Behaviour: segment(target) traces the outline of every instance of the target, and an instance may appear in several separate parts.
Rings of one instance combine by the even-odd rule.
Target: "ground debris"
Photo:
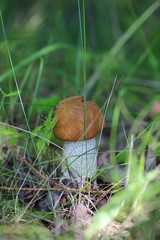
[[[88,211],[87,207],[82,204],[83,203],[79,203],[77,204],[73,204],[70,210],[70,216],[72,223],[85,226],[89,226],[90,225],[92,221],[92,217],[90,212]]]

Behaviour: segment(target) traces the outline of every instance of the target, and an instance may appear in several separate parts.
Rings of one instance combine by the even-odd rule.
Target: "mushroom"
[[[57,122],[53,130],[55,137],[63,141],[63,156],[64,160],[62,163],[62,173],[61,182],[66,184],[73,183],[74,181],[82,186],[85,184],[87,179],[90,179],[96,175],[97,167],[96,158],[97,154],[97,150],[96,137],[100,131],[104,128],[105,122],[101,111],[97,105],[90,99],[86,98],[86,102],[84,97],[80,96],[72,96],[60,101],[58,105],[54,114],[57,118]]]

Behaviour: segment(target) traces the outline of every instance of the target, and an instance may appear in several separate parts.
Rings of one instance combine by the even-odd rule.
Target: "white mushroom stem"
[[[91,138],[93,139],[83,141],[75,142],[64,142],[64,143],[63,147],[65,151],[63,151],[63,158],[65,158],[65,160],[62,165],[62,174],[61,181],[64,179],[71,179],[72,182],[76,181],[76,182],[81,184],[81,185],[85,184],[87,177],[90,178],[94,177],[96,175],[97,167],[97,155],[96,142],[96,138]]]

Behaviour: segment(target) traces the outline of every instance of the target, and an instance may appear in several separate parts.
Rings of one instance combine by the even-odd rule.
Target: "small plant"
[[[40,136],[37,141],[36,144],[37,149],[40,153],[40,151],[44,154],[46,153],[47,147],[48,146],[49,146],[51,138],[53,138],[53,129],[56,124],[57,120],[57,116],[53,117],[53,114],[54,110],[52,109],[49,113],[46,119],[43,124],[38,126],[33,132],[33,133],[37,135],[33,135],[33,138],[37,136]]]

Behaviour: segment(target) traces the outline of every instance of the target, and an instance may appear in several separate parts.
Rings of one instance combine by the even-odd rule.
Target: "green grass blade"
[[[40,82],[42,75],[44,65],[44,61],[42,57],[40,61],[39,73],[38,71],[38,76],[35,89],[31,105],[29,111],[28,117],[28,121],[29,121],[32,113],[34,103],[35,103],[36,98],[40,83]]]
[[[119,120],[120,112],[119,104],[117,103],[114,109],[112,121],[111,133],[110,138],[110,159],[114,165],[115,163],[113,159],[115,158],[116,154],[116,149],[117,137],[117,133],[119,124]]]
[[[141,38],[143,44],[147,53],[148,58],[150,62],[150,64],[152,67],[154,71],[157,76],[158,80],[160,76],[159,73],[159,64],[152,50],[151,45],[148,41],[148,40],[141,26],[139,29],[139,31]],[[130,1],[128,1],[128,4],[134,19],[138,18],[137,17],[137,15],[133,7],[132,6],[132,2]]]
[[[23,67],[44,56],[52,52],[63,48],[66,49],[71,48],[73,49],[70,45],[66,44],[52,44],[54,45],[50,45],[43,48],[39,50],[23,60],[15,66],[14,67],[14,72],[17,72],[18,71]],[[3,73],[0,77],[0,82],[4,81],[7,78],[13,74],[12,69],[8,69],[7,71]]]
[[[160,6],[160,1],[156,1],[137,19],[129,28],[119,39],[111,49],[108,53],[108,54],[104,56],[102,62],[100,63],[95,71],[88,81],[87,88],[87,93],[89,93],[99,79],[102,72],[107,66],[108,63],[118,54],[121,49],[127,42],[135,33],[144,23],[144,22],[148,20],[152,15]]]
[[[111,200],[98,211],[94,218],[94,222],[93,223],[87,230],[85,234],[86,239],[93,239],[92,237],[114,220],[118,213],[124,205],[126,202],[127,206],[129,204],[135,207],[135,206],[139,201],[139,204],[143,204],[142,200],[149,200],[155,196],[153,195],[157,193],[157,189],[154,194],[150,194],[148,194],[147,189],[148,186],[152,180],[154,180],[159,173],[158,169],[154,171],[149,173],[144,177],[139,179],[138,184],[136,183],[138,182],[134,182],[128,186],[125,190],[121,191],[113,196]],[[159,188],[158,192],[160,192]]]
[[[12,60],[9,48],[6,34],[4,25],[3,20],[2,14],[0,10],[0,17],[2,25],[3,31],[4,36],[7,50],[9,59],[11,66],[11,71],[13,75],[15,82],[15,83],[18,93],[19,98],[21,105],[24,116],[28,129],[30,130],[30,128],[27,118],[24,107],[20,92],[16,76],[15,71]]]

